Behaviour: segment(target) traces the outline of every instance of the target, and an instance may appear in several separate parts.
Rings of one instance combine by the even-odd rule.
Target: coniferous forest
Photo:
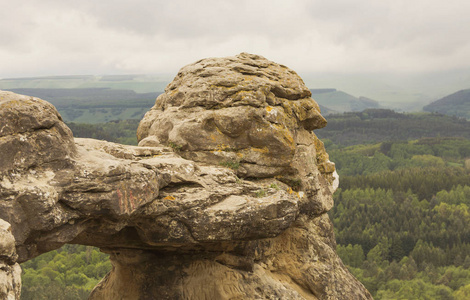
[[[362,112],[332,116],[327,127],[318,133],[326,145],[331,161],[335,162],[340,178],[340,187],[334,195],[335,205],[329,214],[335,228],[338,254],[351,271],[366,287],[376,299],[470,299],[470,138],[470,124],[467,120],[436,114],[400,114],[385,110],[369,110]]]
[[[387,110],[374,109],[361,112],[328,116],[328,127],[316,132],[326,145],[331,161],[335,162],[340,178],[340,186],[334,195],[335,205],[329,214],[335,228],[338,254],[351,271],[366,287],[376,299],[470,299],[470,122],[466,120],[437,114],[402,114]],[[95,248],[75,245],[67,245],[58,250],[47,253],[23,264],[23,299],[86,299],[90,291],[111,267],[106,255]],[[139,121],[121,121],[112,123],[94,124],[69,124],[76,137],[90,137],[135,145],[135,130]]]

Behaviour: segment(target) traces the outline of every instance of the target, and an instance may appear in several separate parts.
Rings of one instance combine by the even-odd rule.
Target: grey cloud
[[[328,27],[332,29],[330,33],[335,43],[352,44],[359,40],[366,42],[372,49],[409,47],[414,46],[416,51],[422,51],[439,49],[436,53],[447,53],[441,50],[447,45],[457,47],[466,45],[468,39],[464,36],[470,36],[470,23],[468,16],[470,5],[469,1],[457,1],[453,0],[447,1],[359,1],[338,0],[326,2],[314,1],[309,5],[310,16],[314,19],[326,24],[323,28],[328,32]]]
[[[0,16],[0,72],[0,76],[15,66],[19,69],[29,68],[38,72],[52,72],[64,64],[83,72],[174,72],[182,65],[202,57],[233,55],[241,51],[252,51],[304,71],[343,71],[410,70],[421,71],[431,69],[469,67],[470,61],[462,57],[470,57],[470,46],[467,38],[470,34],[470,2],[462,0],[392,0],[329,0],[204,0],[199,1],[177,0],[100,0],[65,1],[61,0],[23,0],[18,4],[8,0],[0,0],[1,7]]]
[[[29,14],[31,10],[23,5],[17,5],[9,7],[5,5],[1,5],[0,1],[0,7],[3,7],[0,11],[0,39],[1,37],[0,49],[3,49],[7,51],[15,51],[21,53],[26,53],[30,51],[32,46],[31,36],[34,31],[36,24],[31,19],[23,17],[24,13]]]
[[[284,36],[288,33],[292,34],[291,29],[308,30],[295,24],[304,24],[302,15],[303,7],[300,2],[290,1],[260,1],[240,0],[236,1],[218,0],[194,1],[177,0],[169,1],[154,1],[146,0],[109,2],[103,1],[82,0],[79,5],[71,4],[69,8],[78,9],[96,18],[99,25],[113,30],[128,32],[139,35],[152,36],[164,36],[169,38],[192,39],[200,37],[212,37],[219,40],[229,39],[234,35],[259,34],[265,36]]]

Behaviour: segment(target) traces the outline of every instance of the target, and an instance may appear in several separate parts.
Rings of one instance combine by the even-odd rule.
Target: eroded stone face
[[[289,185],[294,191],[302,193],[301,206],[304,212],[319,214],[329,210],[332,205],[331,198],[319,194],[319,185],[331,186],[334,179],[334,164],[330,162],[321,141],[313,134],[312,130],[324,127],[327,121],[320,114],[319,106],[311,97],[311,93],[297,74],[288,68],[270,61],[260,56],[243,53],[234,57],[204,59],[182,68],[174,80],[167,87],[164,93],[157,98],[155,106],[147,113],[141,122],[137,134],[141,146],[170,146],[176,148],[181,156],[196,161],[232,167],[240,178],[275,178]]]
[[[200,161],[212,163],[231,161],[242,165],[236,173],[244,177],[271,177],[289,172],[295,172],[292,167],[296,147],[299,143],[298,136],[326,125],[326,120],[321,116],[319,107],[311,97],[311,93],[297,74],[286,67],[267,60],[260,56],[243,53],[235,57],[204,59],[182,68],[174,80],[158,98],[155,105],[142,120],[138,130],[139,145],[173,145],[181,149],[181,155]],[[312,144],[313,136],[307,141]]]
[[[322,143],[311,131],[326,124],[303,81],[292,70],[257,56],[243,53],[235,57],[202,60],[183,68],[142,121],[138,129],[139,147],[127,146],[90,139],[75,139],[53,106],[40,99],[0,91],[0,149],[5,155],[0,158],[0,218],[10,223],[16,247],[11,240],[0,245],[0,259],[13,256],[22,262],[67,243],[97,246],[109,253],[114,267],[93,292],[89,299],[208,299],[371,299],[369,293],[346,269],[336,254],[333,232],[326,212],[331,208],[334,188],[334,166],[329,160]],[[0,293],[20,290],[0,278]],[[18,269],[10,258],[8,268],[10,278],[18,278]]]

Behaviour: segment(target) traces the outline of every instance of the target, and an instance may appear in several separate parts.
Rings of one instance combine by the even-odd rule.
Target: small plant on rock
[[[169,144],[169,148],[170,147],[176,152],[177,152],[181,151],[182,147],[182,145],[179,145],[173,142],[169,142],[168,146]]]
[[[220,165],[231,169],[236,170],[240,167],[240,162],[236,161],[224,161],[219,163]]]
[[[261,198],[266,196],[266,191],[263,189],[258,190],[255,194],[256,198]]]

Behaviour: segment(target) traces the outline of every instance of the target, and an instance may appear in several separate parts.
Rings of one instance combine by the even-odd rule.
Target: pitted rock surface
[[[319,195],[321,184],[328,185],[334,181],[334,165],[329,160],[322,143],[311,130],[326,126],[326,120],[321,116],[319,106],[311,97],[311,93],[302,80],[293,70],[256,55],[243,53],[235,57],[204,59],[182,68],[174,80],[167,87],[164,93],[157,98],[155,106],[145,115],[139,126],[137,133],[141,146],[171,146],[178,149],[180,155],[188,159],[205,163],[231,166],[240,178],[275,178],[288,184],[296,191],[302,191],[305,197],[300,202],[302,212],[319,215],[330,209],[332,205],[331,197],[323,197]]]
[[[17,262],[17,256],[15,246],[15,240],[11,232],[11,227],[9,223],[1,219],[0,220],[0,299],[12,300],[19,299],[21,290],[21,269]]]
[[[258,56],[243,53],[235,57],[203,60],[183,68],[139,125],[140,146],[128,146],[90,139],[75,139],[53,106],[41,99],[0,91],[0,150],[8,155],[0,159],[0,218],[10,223],[19,263],[68,243],[97,246],[111,255],[113,269],[94,290],[89,299],[371,299],[370,294],[347,270],[336,254],[333,229],[326,213],[332,206],[332,195],[336,182],[334,171],[322,144],[311,131],[325,125],[325,121],[299,76],[289,69]]]

